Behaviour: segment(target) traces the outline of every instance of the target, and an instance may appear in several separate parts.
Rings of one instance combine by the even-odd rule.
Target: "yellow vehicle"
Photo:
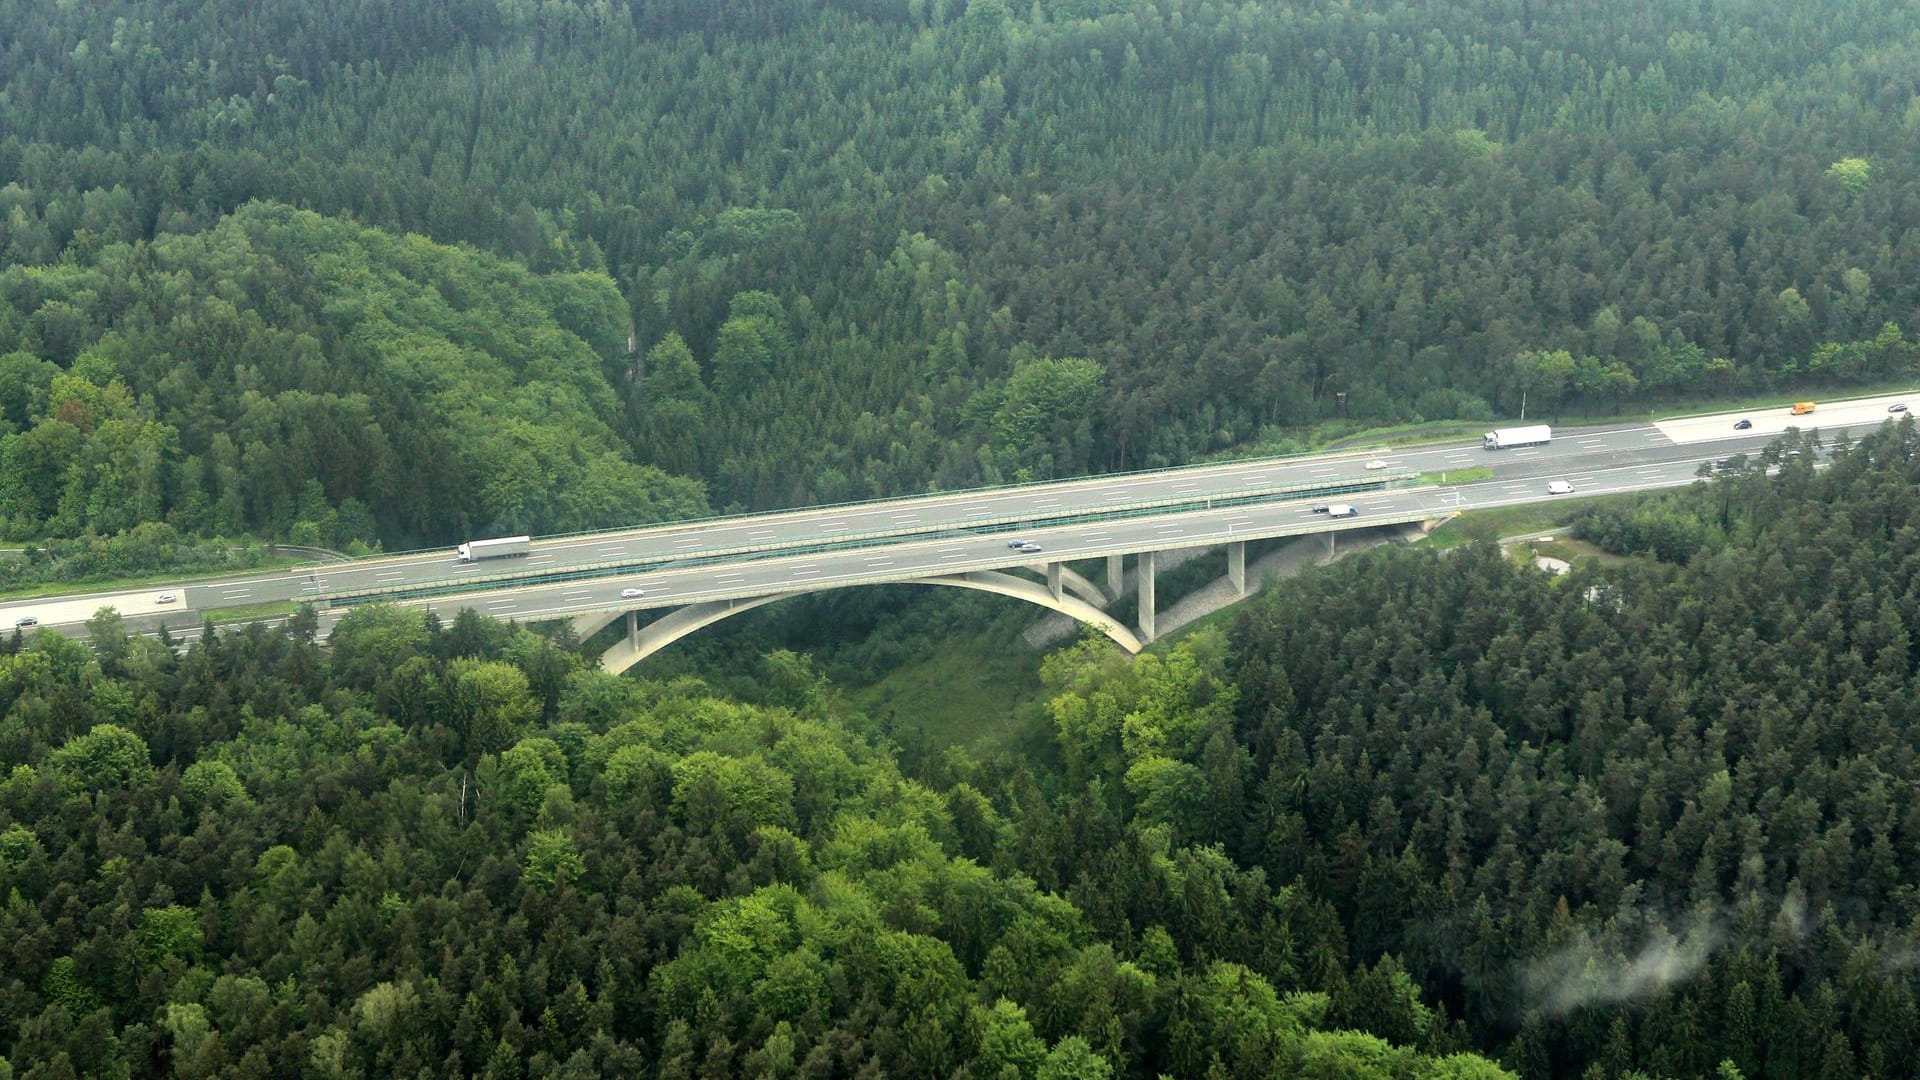
[[[1816,402],[1807,401],[1805,402],[1798,402],[1793,405],[1791,409],[1791,414],[1797,416],[1805,415],[1813,413],[1816,408]]]

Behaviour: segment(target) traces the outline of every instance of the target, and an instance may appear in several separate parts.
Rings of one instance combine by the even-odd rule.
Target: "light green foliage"
[[[502,662],[463,658],[450,662],[442,686],[442,717],[460,737],[470,762],[509,745],[523,728],[539,710],[529,691],[527,678],[519,669]]]
[[[544,830],[529,835],[525,869],[521,877],[527,884],[539,887],[550,887],[579,879],[585,872],[585,862],[578,853],[571,836],[565,830]]]
[[[1102,388],[1105,370],[1099,363],[1080,357],[1034,359],[1018,366],[1006,383],[991,420],[992,446],[1008,475],[1036,479],[1071,474],[1083,470],[1091,440],[1092,406]]]
[[[74,958],[70,956],[61,956],[51,963],[41,985],[41,991],[51,1000],[65,1007],[71,1017],[77,1018],[86,1015],[101,1006],[99,995],[84,983],[78,975]]]
[[[1848,157],[1836,161],[1829,167],[1828,174],[1848,190],[1855,193],[1865,190],[1872,181],[1872,167],[1866,159],[1855,157]]]
[[[139,933],[143,961],[156,966],[169,957],[192,961],[199,952],[202,936],[197,913],[192,909],[174,904],[161,908],[147,909],[141,913]]]
[[[1010,1068],[1016,1078],[1031,1078],[1048,1055],[1046,1044],[1034,1032],[1025,1012],[1020,1006],[1004,998],[998,998],[991,1007],[975,1005],[975,1023],[980,1031],[979,1076],[1002,1077]]]
[[[1079,1036],[1070,1036],[1063,1039],[1051,1050],[1035,1072],[1036,1080],[1107,1080],[1114,1074],[1111,1065],[1093,1051],[1087,1041]]]
[[[390,982],[382,982],[363,993],[355,1003],[353,1009],[357,1025],[371,1038],[380,1039],[387,1037],[399,1025],[407,1022],[409,1015],[418,1005],[418,996],[410,982],[402,981],[397,984]]]
[[[76,737],[50,755],[50,764],[77,785],[92,790],[131,786],[142,781],[151,773],[152,767],[147,745],[138,735],[114,724],[101,724],[85,734]]]
[[[1209,794],[1205,775],[1193,765],[1163,757],[1152,756],[1139,759],[1129,767],[1125,776],[1125,789],[1135,801],[1135,816],[1144,823],[1168,825],[1180,839],[1198,836],[1202,827],[1201,819],[1207,808]]]
[[[728,827],[749,828],[759,824],[791,825],[792,817],[793,780],[787,773],[757,756],[729,757],[704,749],[679,760],[672,766],[674,806],[698,828]]]
[[[217,809],[231,802],[247,802],[246,791],[232,767],[223,761],[208,759],[195,762],[181,774],[181,791],[191,806],[205,810]]]
[[[518,821],[531,822],[538,813],[550,787],[565,786],[567,776],[567,761],[558,744],[546,737],[525,738],[500,755],[500,799]]]

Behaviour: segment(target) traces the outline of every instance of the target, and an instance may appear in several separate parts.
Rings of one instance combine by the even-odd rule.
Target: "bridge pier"
[[[638,611],[630,610],[625,613],[628,643],[637,645],[639,633]]]
[[[1106,575],[1108,590],[1112,596],[1118,597],[1125,592],[1124,578],[1124,554],[1111,554],[1106,557]]]
[[[1049,562],[1046,567],[1047,586],[1050,593],[1056,601],[1061,599],[1063,594],[1062,564],[1057,562]]]
[[[1144,643],[1152,642],[1155,636],[1155,570],[1156,552],[1146,550],[1136,556],[1137,576],[1139,638]]]
[[[1236,591],[1237,596],[1244,597],[1247,592],[1246,586],[1245,553],[1246,543],[1242,541],[1227,543],[1227,575]]]

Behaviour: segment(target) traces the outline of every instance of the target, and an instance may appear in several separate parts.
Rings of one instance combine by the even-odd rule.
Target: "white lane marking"
[[[830,533],[847,531],[848,527],[844,524],[836,524],[823,526],[821,531]]]
[[[512,606],[518,601],[510,599],[498,599],[486,601],[488,607],[499,607]]]
[[[714,580],[717,584],[730,584],[744,581],[746,575],[742,574],[726,575],[716,577]]]
[[[893,565],[893,560],[887,559],[881,559],[875,560],[871,559],[866,562],[869,567],[881,567]]]
[[[906,524],[917,523],[920,519],[914,515],[905,515],[895,514],[893,520],[899,524]]]
[[[816,569],[796,569],[790,572],[790,577],[802,577],[820,574],[820,571]]]
[[[533,563],[549,561],[555,556],[549,554],[535,555],[528,557],[528,563]]]
[[[1251,519],[1243,519],[1245,520],[1231,521],[1225,523],[1230,527],[1237,527],[1249,525],[1251,524]]]
[[[676,540],[675,543],[678,546],[696,545],[702,542],[700,538],[695,537]]]
[[[1099,535],[1088,535],[1081,538],[1082,542],[1086,542],[1107,541],[1112,539],[1111,534],[1103,534]]]
[[[941,555],[941,560],[946,561],[963,558],[965,557],[964,553],[958,553],[954,554],[945,554]]]
[[[601,556],[612,556],[623,555],[627,553],[626,547],[619,547],[617,548],[605,548],[599,549],[597,553]]]
[[[1184,527],[1179,525],[1170,525],[1165,524],[1155,526],[1156,531],[1163,532],[1180,532],[1184,531]]]
[[[1124,493],[1112,493],[1107,496],[1107,501],[1111,502],[1116,501],[1122,501],[1131,497]]]
[[[970,511],[967,516],[970,517],[985,517],[990,516],[990,512],[986,510],[982,509],[980,510]]]
[[[391,571],[375,574],[376,580],[388,580],[398,578],[405,576],[404,571]]]

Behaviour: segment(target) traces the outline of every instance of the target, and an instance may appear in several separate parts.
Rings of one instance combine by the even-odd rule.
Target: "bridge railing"
[[[1293,523],[1277,528],[1236,528],[1230,525],[1222,529],[1151,541],[1149,545],[1156,550],[1204,546],[1278,536],[1349,531],[1403,524],[1432,516],[1437,511],[1427,508],[1396,513],[1372,515],[1366,518],[1320,519],[1310,523]],[[334,598],[329,607],[350,607],[368,603],[430,599],[457,595],[476,590],[425,584],[393,587],[378,593],[357,593]],[[766,587],[742,587],[741,596],[774,591],[873,584],[902,580],[900,571],[870,569],[828,579],[818,579],[803,583],[785,582]],[[565,571],[556,571],[546,580],[534,582],[503,578],[516,584],[558,584],[631,575],[634,571],[630,567],[586,565]],[[938,570],[938,574],[964,573],[1019,564],[1020,560],[998,555],[974,560],[967,564]],[[609,599],[592,607],[564,613],[568,615],[614,607],[647,607],[644,599],[620,601]],[[1075,552],[1058,562],[1099,558],[1111,552],[1101,551]],[[688,598],[677,598],[667,602],[674,606],[696,601]],[[1139,545],[1122,545],[1123,550],[1134,551]],[[539,612],[538,618],[560,617]],[[704,597],[699,599],[725,599],[721,597]]]
[[[347,606],[383,599],[411,599],[485,591],[502,587],[543,585],[720,564],[734,565],[764,559],[889,546],[907,535],[919,540],[962,539],[1055,527],[1281,502],[1293,502],[1386,489],[1389,485],[1418,479],[1418,473],[1396,473],[1332,484],[1318,483],[1278,486],[1236,495],[1160,500],[1039,517],[1024,516],[987,519],[961,527],[915,531],[895,529],[817,539],[711,549],[652,557],[604,560],[549,570],[517,570],[321,593],[303,600],[330,606]]]
[[[1336,451],[1308,451],[1251,458],[1221,460],[1124,472],[1089,474],[957,490],[926,492],[878,498],[826,503],[775,510],[753,511],[541,535],[533,538],[537,544],[662,528],[703,527],[754,519],[771,519],[891,504],[906,507],[930,502],[993,497],[998,494],[1042,488],[1121,481],[1193,472],[1286,464],[1313,458],[1333,461],[1348,456],[1379,456],[1388,451],[1356,449]],[[401,558],[452,550],[448,544],[431,547],[382,553],[367,560]]]

